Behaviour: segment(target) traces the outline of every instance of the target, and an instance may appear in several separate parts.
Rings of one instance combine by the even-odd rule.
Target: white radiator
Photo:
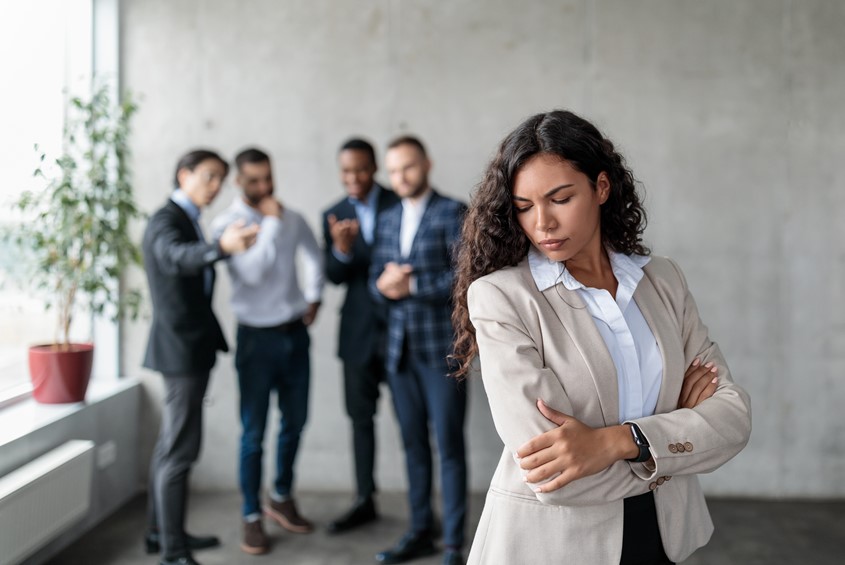
[[[94,443],[90,441],[72,440],[0,478],[0,565],[12,565],[20,562],[44,545],[86,514],[90,506],[92,479],[94,464]]]

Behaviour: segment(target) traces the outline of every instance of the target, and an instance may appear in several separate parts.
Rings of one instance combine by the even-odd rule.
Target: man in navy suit
[[[378,519],[373,496],[376,490],[374,472],[376,447],[374,423],[380,384],[384,379],[384,346],[386,334],[386,306],[371,299],[367,286],[372,246],[380,212],[400,202],[395,193],[377,184],[374,178],[377,168],[374,148],[366,140],[353,138],[343,144],[337,154],[341,181],[348,195],[325,211],[323,217],[323,230],[325,241],[325,265],[327,277],[336,285],[346,285],[346,296],[342,307],[338,345],[338,355],[343,362],[345,407],[352,422],[355,473],[357,492],[352,508],[328,525],[329,533],[340,533]]]
[[[214,200],[220,191],[229,166],[218,154],[207,150],[194,150],[185,155],[177,162],[174,189],[167,203],[152,216],[144,233],[143,244],[144,262],[153,309],[153,317],[143,366],[162,373],[164,380],[164,402],[160,432],[151,461],[148,520],[145,543],[148,553],[162,552],[161,565],[196,565],[191,550],[220,545],[215,536],[189,536],[184,530],[189,471],[200,453],[203,399],[218,350],[228,350],[221,328],[212,310],[215,262],[244,251],[255,243],[258,226],[232,225],[214,241],[206,241],[199,223],[200,212]]]
[[[453,280],[453,257],[466,207],[463,203],[443,196],[429,187],[428,176],[431,166],[424,145],[415,137],[403,136],[389,144],[385,162],[393,188],[402,202],[384,212],[380,220],[373,252],[369,283],[372,297],[388,306],[388,327],[386,362],[387,373],[405,449],[411,513],[411,528],[394,546],[376,555],[378,563],[401,563],[436,551],[431,495],[432,485],[432,457],[429,439],[429,423],[433,426],[439,452],[442,490],[444,565],[463,564],[461,549],[464,541],[467,477],[464,441],[464,423],[467,397],[465,386],[449,376],[450,368],[447,360],[453,340],[451,293]]]

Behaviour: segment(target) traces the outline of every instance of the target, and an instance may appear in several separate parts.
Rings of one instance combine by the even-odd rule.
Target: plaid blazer
[[[446,368],[446,356],[452,352],[454,333],[451,321],[453,274],[453,254],[467,207],[464,203],[441,195],[435,191],[432,195],[421,221],[408,257],[404,259],[400,253],[400,232],[403,208],[401,202],[384,211],[379,220],[372,255],[369,280],[369,290],[374,299],[388,305],[388,331],[386,349],[386,363],[388,371],[396,371],[403,352],[403,346],[420,357],[429,366]],[[395,301],[386,299],[376,288],[376,281],[383,271],[385,264],[391,262],[411,264],[416,281],[416,294]]]

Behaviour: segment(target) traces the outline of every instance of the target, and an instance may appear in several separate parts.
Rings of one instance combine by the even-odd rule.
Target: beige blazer
[[[696,474],[713,471],[737,454],[746,445],[752,428],[749,395],[734,382],[717,344],[711,341],[679,267],[669,259],[654,257],[644,268],[645,275],[633,295],[653,333],[663,357],[663,378],[655,415],[635,420],[650,443],[655,467],[621,461],[599,473],[580,479],[554,492],[537,494],[524,482],[513,455],[523,443],[554,426],[537,411],[536,398],[594,428],[619,424],[618,391],[615,366],[595,323],[577,292],[567,290],[561,283],[540,293],[532,277],[527,260],[474,281],[468,292],[470,318],[476,330],[482,378],[497,431],[505,446],[489,490],[467,563],[491,565],[551,564],[614,565],[620,562],[623,528],[623,498],[654,491],[658,523],[667,557],[680,562],[709,540],[713,527]],[[718,365],[719,384],[715,394],[694,409],[676,409],[685,371],[697,355]]]

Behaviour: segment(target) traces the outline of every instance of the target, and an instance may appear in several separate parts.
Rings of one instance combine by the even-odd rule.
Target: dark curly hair
[[[485,275],[520,262],[527,254],[530,243],[517,221],[512,200],[513,181],[520,169],[534,156],[540,154],[556,155],[587,176],[594,188],[599,174],[604,171],[610,183],[610,194],[600,211],[602,243],[608,248],[619,253],[648,255],[651,251],[641,242],[646,223],[646,214],[638,195],[633,176],[613,144],[591,123],[569,111],[557,110],[535,115],[527,119],[503,140],[473,194],[464,223],[457,257],[452,319],[456,334],[452,359],[458,368],[452,374],[460,379],[466,377],[477,351],[474,329],[470,321],[467,303],[467,291],[472,282]]]

